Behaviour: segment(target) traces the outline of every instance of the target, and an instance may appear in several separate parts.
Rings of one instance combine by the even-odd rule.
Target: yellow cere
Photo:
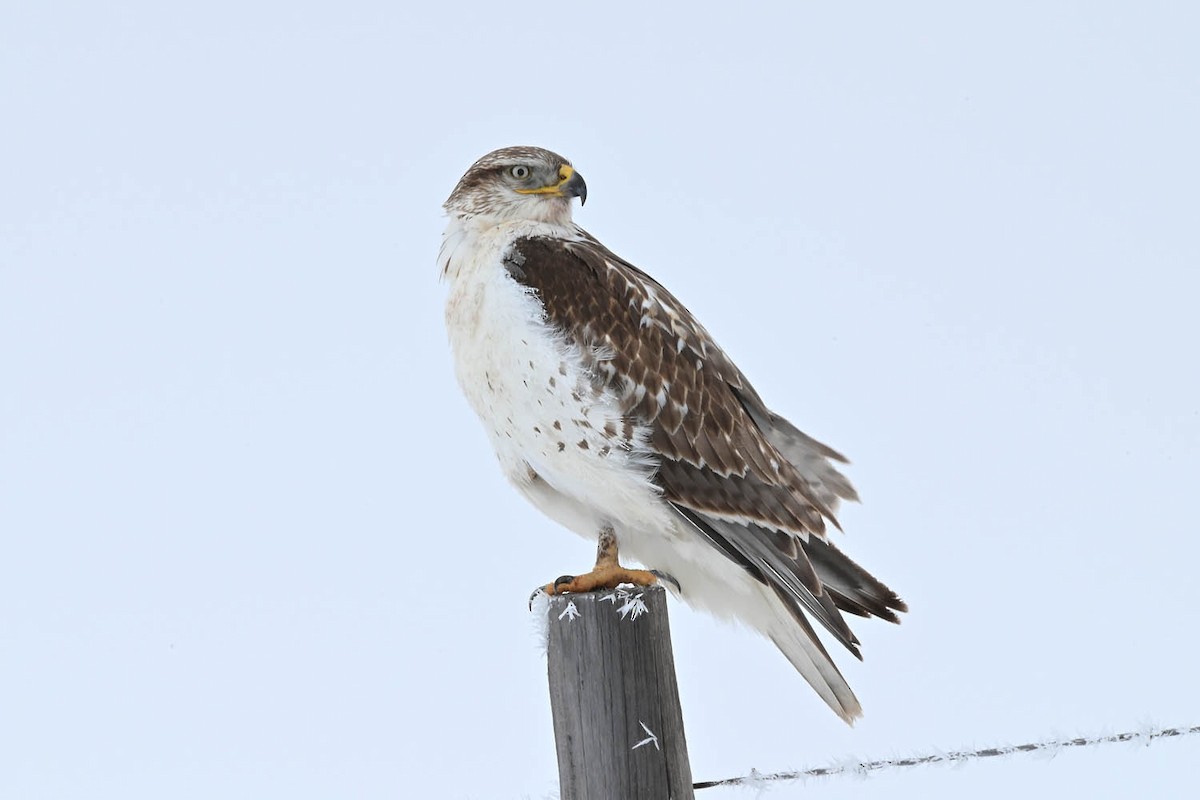
[[[515,189],[516,192],[524,194],[550,194],[561,195],[561,187],[570,180],[574,173],[573,167],[569,165],[560,166],[559,175],[560,180],[557,184],[533,189]]]

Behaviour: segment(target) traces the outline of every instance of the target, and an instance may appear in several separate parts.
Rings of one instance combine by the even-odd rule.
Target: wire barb
[[[852,760],[833,766],[764,774],[753,769],[752,775],[694,783],[693,788],[700,789],[727,786],[749,786],[775,781],[800,781],[810,778],[838,777],[849,775],[864,777],[871,773],[887,769],[921,766],[935,764],[956,764],[974,760],[1023,753],[1054,752],[1060,749],[1128,742],[1138,742],[1148,746],[1156,740],[1177,737],[1185,737],[1200,733],[1199,726],[1163,728],[1150,727],[1134,732],[1065,739],[1051,739],[1031,743],[946,752],[900,758],[865,761]]]

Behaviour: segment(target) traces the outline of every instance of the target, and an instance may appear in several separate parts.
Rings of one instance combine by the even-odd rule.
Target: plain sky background
[[[866,663],[836,653],[868,714],[854,730],[836,720],[768,642],[673,604],[672,627],[693,768],[698,780],[862,758],[1200,721],[1195,500],[1200,476],[1200,15],[1194,3],[433,3],[8,3],[0,16],[0,798],[543,798],[558,791],[544,665],[524,602],[535,584],[590,565],[591,547],[538,515],[504,484],[480,427],[454,385],[435,264],[445,195],[475,158],[499,146],[536,143],[567,155],[589,182],[589,205],[575,217],[613,249],[658,277],[696,313],[780,413],[847,454],[864,503],[843,512],[844,548],[897,589],[912,606],[901,627],[855,620]],[[1199,743],[1188,740],[902,773],[771,790],[778,798],[1194,797]],[[751,790],[708,790],[701,799],[755,797]]]

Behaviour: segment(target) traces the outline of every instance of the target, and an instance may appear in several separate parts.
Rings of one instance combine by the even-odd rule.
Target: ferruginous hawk
[[[586,199],[586,184],[567,159],[541,148],[512,147],[490,152],[469,168],[444,204],[449,218],[438,259],[449,287],[445,318],[461,388],[485,427],[506,476],[537,508],[574,532],[598,541],[596,568],[586,575],[562,578],[546,587],[550,593],[584,591],[626,583],[645,585],[669,575],[683,600],[723,618],[735,618],[766,634],[832,709],[848,723],[861,715],[861,706],[812,628],[813,618],[858,658],[858,643],[841,612],[895,621],[905,605],[896,594],[837,549],[825,536],[840,500],[857,500],[853,487],[834,464],[846,460],[767,408],[751,384],[683,305],[661,285],[572,222],[572,198]],[[627,570],[617,563],[617,547],[650,570]]]

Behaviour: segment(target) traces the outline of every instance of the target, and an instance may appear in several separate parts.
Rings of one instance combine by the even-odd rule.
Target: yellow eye
[[[527,166],[519,165],[511,168],[510,173],[513,177],[518,179],[523,180],[530,175],[530,170]]]

